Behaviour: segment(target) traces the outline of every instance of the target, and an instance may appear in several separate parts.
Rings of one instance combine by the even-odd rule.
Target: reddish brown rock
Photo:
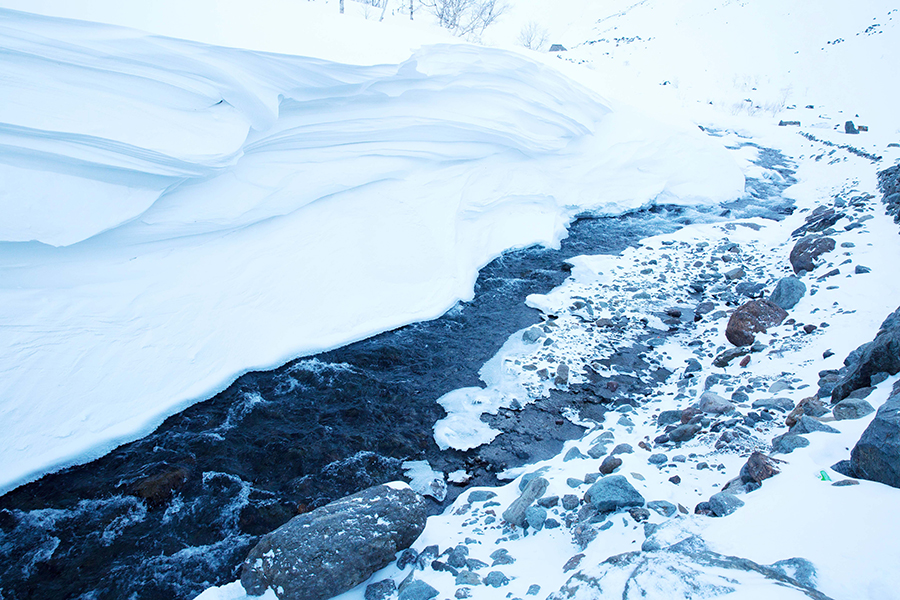
[[[764,299],[758,299],[747,302],[732,313],[726,328],[726,339],[736,346],[747,346],[752,344],[755,339],[754,333],[765,332],[768,327],[779,325],[787,316],[787,312],[778,306]]]
[[[834,250],[836,246],[835,240],[831,238],[819,235],[808,235],[797,242],[790,254],[789,259],[795,273],[802,271],[812,271],[815,267],[815,260],[821,255],[827,252]]]

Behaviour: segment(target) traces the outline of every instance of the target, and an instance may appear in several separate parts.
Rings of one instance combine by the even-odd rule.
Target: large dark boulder
[[[770,301],[762,299],[758,299],[747,302],[732,313],[726,328],[726,339],[736,346],[750,346],[755,340],[754,333],[765,332],[770,327],[779,325],[787,316],[787,312],[783,309]]]
[[[342,593],[367,580],[372,574],[392,562],[397,552],[410,547],[424,530],[427,515],[425,500],[406,485],[387,484],[373,487],[292,519],[280,528],[264,536],[251,551],[242,566],[241,582],[248,595],[260,596],[270,587],[280,600],[326,600]]]
[[[850,470],[855,477],[883,483],[900,489],[900,383],[897,383],[890,398],[878,409],[875,417],[863,434],[851,453]]]
[[[840,378],[832,392],[832,402],[836,403],[848,397],[854,390],[871,386],[871,379],[874,374],[885,372],[891,375],[900,372],[900,307],[895,312],[886,318],[873,341],[861,346],[851,353],[845,361],[845,367],[839,371]]]
[[[834,250],[836,246],[835,240],[829,237],[818,235],[808,235],[797,242],[790,254],[789,259],[795,273],[802,271],[812,271],[816,266],[815,262],[818,257],[823,254]]]

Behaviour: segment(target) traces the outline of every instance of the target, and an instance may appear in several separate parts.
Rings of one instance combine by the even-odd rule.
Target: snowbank
[[[150,431],[169,415],[220,390],[241,373],[345,344],[406,323],[436,317],[460,299],[471,298],[477,269],[508,248],[559,242],[572,215],[583,210],[616,213],[659,201],[718,202],[741,193],[744,179],[730,156],[697,133],[656,126],[637,115],[611,111],[600,99],[551,70],[514,54],[467,45],[425,47],[400,64],[358,67],[305,58],[263,54],[146,36],[131,30],[0,11],[0,45],[7,55],[0,67],[5,84],[0,103],[0,134],[3,138],[0,242],[0,463],[0,490],[6,490],[62,466],[89,460]]]

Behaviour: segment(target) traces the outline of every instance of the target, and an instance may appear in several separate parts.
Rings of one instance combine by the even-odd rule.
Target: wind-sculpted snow
[[[472,293],[477,269],[508,248],[557,243],[576,212],[615,214],[657,202],[714,203],[740,195],[744,178],[724,150],[692,130],[674,130],[610,106],[554,71],[511,53],[466,45],[425,47],[401,64],[357,67],[304,58],[256,53],[147,36],[130,30],[0,10],[0,241],[0,491],[62,466],[91,459],[154,428],[163,418],[223,388],[240,373],[340,345],[407,323],[435,317]]]

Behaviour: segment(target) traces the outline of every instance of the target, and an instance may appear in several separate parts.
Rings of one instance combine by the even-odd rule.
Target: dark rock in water
[[[745,503],[732,494],[725,492],[719,492],[711,497],[709,501],[711,511],[715,516],[722,517],[729,515],[745,504]]]
[[[366,588],[364,596],[364,600],[387,600],[393,596],[397,589],[396,583],[391,579],[387,579],[368,585]]]
[[[791,428],[789,433],[796,435],[817,432],[840,433],[838,430],[812,417],[804,415],[798,419],[796,424]]]
[[[744,483],[760,483],[765,480],[772,477],[780,472],[775,466],[775,461],[760,452],[754,451],[750,456],[740,472],[740,480]]]
[[[854,391],[861,388],[870,386],[872,376],[883,371],[892,375],[900,372],[900,307],[895,312],[886,318],[874,340],[859,347],[845,360],[846,366],[840,370],[840,380],[835,386],[832,393],[832,402],[836,403],[847,397]]]
[[[133,495],[146,501],[150,507],[159,507],[167,504],[178,490],[185,486],[191,475],[190,471],[183,467],[174,467],[156,475],[141,480],[132,486],[130,491]]]
[[[605,512],[615,511],[621,508],[640,507],[646,502],[643,497],[622,475],[612,475],[604,478],[593,484],[586,494],[590,502],[598,511]]]
[[[816,259],[823,254],[834,250],[836,246],[835,240],[829,237],[818,235],[809,235],[799,240],[792,250],[789,259],[795,273],[802,271],[810,272],[816,267]]]
[[[775,289],[769,298],[769,301],[785,310],[789,310],[795,306],[806,293],[806,285],[796,277],[784,277],[778,283]]]
[[[833,413],[836,420],[852,420],[859,419],[875,411],[874,407],[867,401],[863,399],[853,398],[846,398],[833,407]]]
[[[608,475],[621,465],[623,461],[619,458],[611,455],[605,458],[601,464],[598,471],[604,475]]]
[[[251,551],[242,568],[241,583],[249,595],[262,595],[269,588],[276,590],[280,600],[325,600],[349,590],[367,579],[375,572],[391,563],[399,551],[409,547],[424,530],[427,513],[424,499],[406,486],[380,485],[363,491],[292,519],[277,530],[264,536]]]
[[[778,325],[787,317],[787,313],[780,307],[766,300],[759,299],[750,301],[741,306],[731,315],[726,328],[726,339],[736,346],[750,346],[755,340],[754,333],[765,332],[767,328]]]
[[[852,121],[846,121],[844,126],[846,134],[858,134],[859,132],[855,125]]]
[[[883,483],[890,486],[900,488],[900,384],[897,384],[889,398],[878,410],[876,415],[863,434],[851,453],[850,470],[855,477]]]
[[[693,423],[689,423],[677,427],[667,434],[670,441],[675,442],[684,442],[692,439],[701,429],[701,425]]]
[[[809,446],[810,441],[803,437],[789,432],[787,433],[772,439],[773,450],[778,453],[787,454],[798,448]]]
[[[410,582],[407,586],[400,591],[399,600],[430,600],[438,596],[439,592],[427,583],[419,580],[415,580]]]
[[[542,477],[538,477],[531,480],[525,488],[519,498],[514,501],[502,514],[504,520],[519,527],[523,527],[525,523],[525,517],[527,509],[539,498],[543,495],[550,483]]]

